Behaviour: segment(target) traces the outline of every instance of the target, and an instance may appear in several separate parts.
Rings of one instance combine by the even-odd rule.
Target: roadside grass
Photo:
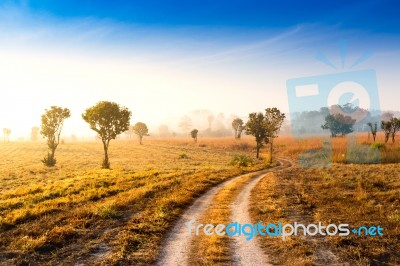
[[[149,139],[144,146],[132,141],[116,141],[111,143],[110,152],[111,170],[100,169],[103,152],[99,142],[73,142],[61,144],[56,153],[57,165],[51,169],[43,166],[40,160],[46,152],[46,143],[15,142],[0,144],[0,174],[0,264],[14,264],[69,265],[73,263],[116,265],[148,264],[155,261],[163,237],[167,230],[187,206],[197,197],[211,187],[233,176],[261,169],[265,166],[260,160],[245,168],[229,165],[234,154],[243,154],[254,158],[253,142],[249,139],[243,141],[243,145],[238,145],[238,141],[233,139],[216,139],[200,140],[196,145],[188,139],[154,140]],[[187,154],[187,158],[180,160],[180,154]],[[101,255],[99,250],[103,250],[106,255]]]
[[[301,222],[307,224],[321,222],[326,225],[332,223],[347,223],[352,227],[379,225],[384,228],[384,236],[356,236],[352,234],[346,237],[333,236],[323,237],[315,237],[291,236],[284,241],[279,237],[262,237],[260,243],[273,260],[273,264],[286,265],[305,265],[343,263],[347,263],[351,265],[400,265],[400,221],[399,217],[400,199],[400,164],[376,164],[368,165],[346,164],[333,164],[332,168],[318,169],[296,168],[270,175],[262,180],[252,192],[252,206],[251,213],[254,220],[272,223],[282,222],[287,223]]]

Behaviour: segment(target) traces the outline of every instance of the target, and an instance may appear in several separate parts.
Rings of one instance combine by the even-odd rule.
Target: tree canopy
[[[325,117],[325,122],[326,123],[321,126],[322,129],[329,129],[332,137],[335,137],[339,135],[343,136],[345,135],[353,132],[353,125],[354,125],[356,121],[349,116],[345,116],[340,113],[336,113],[338,114],[331,114]]]
[[[144,136],[148,136],[148,128],[146,124],[142,122],[138,122],[132,127],[133,131],[139,138],[139,143],[142,144],[143,135]]]
[[[110,140],[114,139],[120,134],[127,130],[129,126],[130,121],[131,113],[126,107],[122,107],[116,103],[112,102],[105,101],[101,101],[95,105],[85,110],[81,117],[89,124],[90,128],[96,132],[102,141],[105,155],[103,163],[103,168],[109,168],[110,166],[108,156],[108,149]]]
[[[40,134],[45,138],[47,138],[47,143],[49,150],[48,155],[42,161],[45,165],[50,166],[54,166],[56,163],[55,155],[55,151],[58,146],[60,141],[60,137],[62,129],[65,119],[70,118],[70,110],[67,108],[63,108],[55,106],[51,106],[51,108],[45,110],[45,114],[41,115],[41,125]]]

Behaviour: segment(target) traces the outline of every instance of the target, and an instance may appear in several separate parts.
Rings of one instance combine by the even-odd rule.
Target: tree
[[[242,130],[243,130],[243,125],[244,123],[242,119],[238,118],[237,118],[232,121],[232,128],[234,129],[235,133],[235,137],[236,139],[240,139]]]
[[[192,125],[192,120],[189,116],[185,116],[181,118],[181,123],[180,121],[179,126],[182,130],[184,134],[187,134],[189,130]]]
[[[139,138],[139,142],[141,146],[142,144],[143,135],[144,136],[149,136],[148,132],[148,128],[146,124],[142,122],[137,122],[133,127],[133,131]]]
[[[160,137],[165,137],[169,135],[170,135],[170,133],[168,125],[163,124],[161,125],[160,125],[158,129],[159,129],[159,133]]]
[[[103,162],[102,167],[108,169],[110,166],[108,155],[108,150],[110,141],[128,129],[130,121],[131,113],[126,107],[122,107],[116,103],[112,102],[105,101],[101,101],[95,105],[85,110],[81,117],[89,124],[90,128],[96,132],[101,140],[102,140],[104,152],[104,158]]]
[[[385,143],[387,143],[389,139],[392,129],[392,126],[391,121],[381,121],[381,128],[384,132],[385,139]]]
[[[49,150],[47,156],[41,161],[47,166],[52,166],[56,165],[55,152],[60,142],[60,137],[62,129],[65,119],[70,118],[70,110],[67,108],[63,108],[55,106],[51,106],[51,108],[45,110],[45,114],[41,115],[41,125],[40,134],[45,138],[47,138],[47,144]]]
[[[210,114],[212,115],[210,115],[207,117],[208,123],[208,127],[211,131],[212,124],[215,119],[214,115]]]
[[[256,141],[256,158],[259,158],[259,152],[260,150],[263,146],[264,142],[266,142],[268,135],[266,128],[266,123],[265,118],[263,113],[259,112],[260,113],[251,113],[249,114],[249,118],[247,122],[245,127],[246,129],[246,134],[254,136]]]
[[[368,127],[369,125],[370,131],[373,137],[373,140],[375,143],[377,131],[377,122],[376,122],[373,124],[371,122],[367,123]]]
[[[132,125],[128,127],[128,128],[124,133],[127,135],[128,139],[131,139],[132,137],[133,132],[134,134],[133,126]]]
[[[323,129],[329,129],[331,133],[331,137],[335,137],[339,135],[343,136],[349,133],[353,133],[353,125],[354,125],[356,121],[349,116],[345,116],[340,113],[336,113],[338,114],[331,114],[325,117],[325,124],[320,127]]]
[[[276,138],[284,121],[285,117],[285,114],[280,112],[280,110],[274,107],[275,108],[268,108],[264,111],[266,111],[265,116],[266,124],[267,136],[268,134],[267,142],[269,142],[270,146],[270,163],[272,163],[273,155],[273,144],[274,138]]]
[[[192,139],[193,137],[194,142],[197,142],[198,130],[197,129],[193,129],[190,134],[191,134]]]
[[[39,127],[32,127],[31,132],[31,140],[33,141],[37,141],[39,137],[40,130]]]
[[[9,143],[9,137],[11,133],[11,130],[7,128],[3,128],[3,138],[4,142],[8,141]]]
[[[391,134],[392,138],[392,143],[396,142],[395,141],[395,138],[396,134],[400,129],[400,119],[398,118],[393,117],[392,119],[391,117],[390,123],[391,121],[392,130]]]
[[[386,113],[383,113],[381,117],[382,121],[385,121],[386,122],[391,120],[394,116],[394,114],[389,112],[384,112]]]

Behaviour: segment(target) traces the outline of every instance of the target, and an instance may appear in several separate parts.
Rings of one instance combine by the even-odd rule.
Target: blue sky
[[[397,87],[400,68],[400,27],[399,4],[394,1],[328,1],[107,1],[26,1],[3,1],[0,5],[0,70],[3,75],[0,79],[0,87],[6,97],[0,98],[0,126],[14,128],[21,136],[25,136],[31,126],[40,124],[39,118],[44,109],[53,104],[70,107],[73,115],[65,132],[87,127],[79,117],[84,109],[100,100],[113,100],[126,106],[133,111],[133,122],[145,121],[155,130],[160,123],[169,123],[175,125],[181,116],[195,109],[208,109],[214,112],[245,117],[251,111],[261,111],[268,106],[276,106],[288,112],[287,94],[285,84],[288,79],[299,77],[329,74],[348,70],[350,65],[366,51],[373,51],[373,56],[352,70],[376,69],[381,103],[383,109],[397,109],[399,94]],[[345,68],[333,69],[315,59],[316,52],[324,53],[335,65],[341,66],[340,43],[345,39],[348,44]],[[24,121],[24,127],[19,126],[20,121]]]
[[[26,1],[24,5],[34,11],[47,13],[66,19],[84,17],[91,17],[148,25],[163,25],[170,26],[185,25],[246,27],[255,27],[259,28],[268,27],[289,27],[299,24],[316,22],[329,25],[339,24],[344,28],[355,28],[370,31],[394,33],[398,33],[400,20],[398,13],[398,2],[386,0],[348,1],[341,0],[335,1],[295,1],[291,0],[271,1],[214,1],[210,0],[200,1],[181,1],[175,0],[153,1],[126,1],[122,0],[110,1],[80,1],[76,0],[65,1],[40,0],[42,1]]]

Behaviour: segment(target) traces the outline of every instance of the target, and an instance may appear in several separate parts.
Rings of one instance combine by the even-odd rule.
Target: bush
[[[246,155],[235,155],[232,159],[230,163],[232,165],[236,165],[240,167],[246,167],[252,164],[253,162],[252,158]]]
[[[107,205],[101,206],[97,208],[96,214],[100,217],[104,219],[115,219],[119,217],[119,214],[115,205],[113,204],[109,204]]]
[[[190,157],[185,153],[183,153],[179,155],[180,160],[181,159],[186,159]]]
[[[56,159],[49,154],[41,160],[46,166],[50,167],[55,166],[56,162]]]
[[[372,143],[370,147],[374,149],[383,150],[385,150],[385,144],[380,142],[374,142],[376,143]]]
[[[378,148],[361,146],[353,146],[355,147],[350,147],[347,154],[347,163],[363,164],[380,163],[381,161],[381,156]]]
[[[105,169],[109,169],[110,168],[110,164],[109,161],[108,161],[104,159],[102,164],[102,168]]]

